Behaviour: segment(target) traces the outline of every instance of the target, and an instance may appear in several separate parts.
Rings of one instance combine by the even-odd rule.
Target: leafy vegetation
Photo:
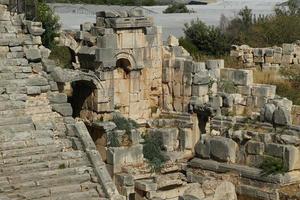
[[[129,119],[128,119],[119,114],[115,114],[112,121],[116,124],[118,130],[125,130],[127,134],[129,134],[131,130],[137,128],[138,126],[137,122],[133,121],[135,120]]]
[[[39,0],[37,4],[37,13],[36,20],[42,22],[43,26],[43,27],[45,30],[44,34],[42,35],[42,39],[43,45],[50,49],[54,48],[55,46],[54,38],[58,36],[58,32],[60,28],[59,19],[60,18],[56,15],[54,13],[46,3],[45,0]]]
[[[285,167],[282,159],[269,156],[268,156],[266,157],[265,157],[260,167],[262,170],[261,175],[264,176],[279,174],[281,173],[282,174],[286,172],[287,172],[287,168]]]
[[[162,148],[162,143],[159,137],[155,137],[154,135],[145,135],[144,137],[143,152],[144,158],[146,158],[153,171],[159,171],[163,166],[166,161],[166,160],[161,150]]]
[[[300,14],[300,10],[296,2],[298,0],[289,0],[288,5],[288,9],[278,7],[273,15],[263,16],[257,16],[253,15],[252,10],[247,7],[241,10],[235,18],[231,20],[227,19],[224,15],[221,18],[219,27],[208,26],[198,19],[186,24],[184,29],[185,37],[180,39],[180,43],[192,54],[201,54],[217,56],[224,56],[228,53],[232,44],[242,45],[243,44],[247,44],[253,47],[271,46],[278,45],[282,45],[282,43],[290,43],[294,42],[300,38]]]
[[[185,4],[181,3],[174,3],[170,5],[162,12],[166,14],[169,13],[191,13],[195,12],[193,10],[189,10],[186,6]]]
[[[234,81],[226,80],[221,80],[219,84],[220,91],[227,93],[237,93],[237,88],[233,82]]]

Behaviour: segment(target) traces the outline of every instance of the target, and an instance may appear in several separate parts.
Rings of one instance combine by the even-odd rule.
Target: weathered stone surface
[[[275,110],[273,115],[274,121],[275,124],[280,125],[287,125],[291,124],[291,111],[286,108],[287,107],[281,106],[279,107]]]
[[[41,60],[41,54],[39,49],[28,49],[24,51],[25,53],[26,58],[30,61],[35,62],[37,62]]]
[[[168,38],[167,42],[169,46],[179,46],[179,41],[178,40],[175,36],[171,35],[168,37]]]
[[[225,162],[230,162],[235,163],[236,159],[236,153],[238,146],[232,139],[221,137],[214,137],[210,139],[210,148],[211,156],[216,159]]]
[[[264,143],[260,142],[250,141],[246,143],[247,147],[247,150],[248,154],[261,155],[263,154],[264,150]]]
[[[190,184],[186,190],[185,189],[183,196],[179,198],[181,199],[184,200],[201,200],[206,197],[205,196],[205,195],[202,189],[200,184],[196,183],[192,184]]]
[[[71,105],[68,103],[64,103],[62,104],[52,104],[52,109],[57,112],[63,116],[72,116],[72,111],[73,113]]]
[[[237,196],[236,194],[235,187],[231,182],[225,181],[224,181],[217,187],[214,195],[213,200],[237,200]]]
[[[137,180],[139,181],[135,181],[135,188],[139,190],[148,192],[149,191],[156,191],[157,189],[157,184],[155,183],[151,180]]]

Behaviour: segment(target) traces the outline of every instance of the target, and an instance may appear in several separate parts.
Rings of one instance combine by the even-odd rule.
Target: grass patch
[[[262,170],[261,175],[264,176],[280,174],[283,174],[288,171],[286,167],[285,167],[282,159],[269,156],[268,156],[266,157],[265,157],[260,167]]]
[[[128,135],[132,129],[138,128],[138,123],[131,119],[128,119],[119,114],[114,114],[113,117],[112,121],[116,124],[118,130],[125,130]]]
[[[144,138],[143,148],[143,152],[144,158],[146,158],[152,170],[152,171],[156,172],[160,171],[166,161],[166,160],[163,154],[162,153],[162,142],[159,137],[156,137],[152,135],[145,135]]]

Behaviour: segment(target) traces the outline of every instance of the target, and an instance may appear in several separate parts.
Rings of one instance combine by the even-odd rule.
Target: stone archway
[[[92,120],[91,118],[94,111],[94,107],[95,101],[94,102],[96,87],[93,83],[88,81],[81,80],[79,81],[75,81],[71,83],[71,96],[68,97],[68,101],[71,105],[73,109],[73,114],[72,114],[74,118],[80,117],[80,118],[88,120]]]
[[[131,70],[131,63],[128,59],[124,58],[121,58],[117,60],[116,64],[116,68],[113,73],[114,81],[114,109],[119,110],[124,116],[129,117],[130,97],[130,86],[131,76],[130,78]]]

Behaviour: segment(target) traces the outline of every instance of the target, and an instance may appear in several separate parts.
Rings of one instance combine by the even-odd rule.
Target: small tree
[[[44,46],[51,49],[55,46],[54,39],[54,38],[58,36],[58,32],[60,28],[60,24],[58,23],[59,19],[60,18],[56,15],[54,13],[51,9],[45,2],[45,0],[39,0],[37,6],[37,16],[36,20],[42,22],[43,24],[43,28],[45,29],[45,33],[42,36],[42,41]]]
[[[181,3],[175,3],[173,4],[168,6],[163,12],[164,13],[192,13],[193,11],[188,9],[185,4]]]
[[[223,55],[229,52],[231,44],[230,43],[226,35],[221,32],[220,28],[212,26],[208,26],[198,19],[197,20],[193,20],[190,24],[185,24],[185,28],[184,30],[186,37],[186,39],[193,43],[199,50],[201,52],[205,54],[219,56],[219,55]]]

